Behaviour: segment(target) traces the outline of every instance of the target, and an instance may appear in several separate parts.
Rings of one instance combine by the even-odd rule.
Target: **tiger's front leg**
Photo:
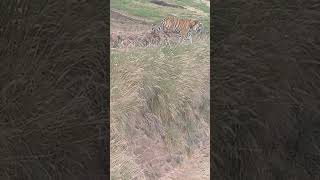
[[[182,35],[179,33],[177,33],[177,37],[176,35],[178,43],[181,43]]]
[[[190,37],[190,38],[189,41],[190,39],[190,44],[192,44],[192,37]]]
[[[188,38],[191,44],[192,44],[192,33],[190,32],[188,32]]]

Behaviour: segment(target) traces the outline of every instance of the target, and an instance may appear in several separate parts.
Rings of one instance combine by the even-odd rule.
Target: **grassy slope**
[[[134,135],[134,129],[129,125],[134,123],[131,117],[141,111],[156,115],[160,120],[158,128],[164,133],[166,146],[171,149],[182,149],[186,152],[190,152],[201,136],[208,133],[209,109],[209,41],[202,40],[191,45],[186,45],[169,48],[167,47],[162,47],[143,49],[132,49],[128,52],[113,50],[111,54],[111,157],[111,167],[112,179],[117,179],[121,178],[130,179],[135,176],[140,179],[144,178],[143,171],[135,161],[135,157],[129,149],[130,145],[127,140]],[[201,17],[186,9],[181,9],[166,7],[161,7],[144,0],[133,1],[125,0],[113,0],[111,3],[111,9],[123,12],[129,15],[138,17],[158,23],[169,13],[176,14],[181,17],[188,17],[200,19],[206,27],[209,27],[209,15],[205,17]],[[181,5],[186,5],[204,11],[209,14],[209,8],[202,4],[186,0],[182,1],[167,1]],[[160,135],[150,130],[151,135],[160,137]]]
[[[116,142],[122,141],[125,145],[123,138],[127,138],[131,135],[127,125],[129,118],[125,117],[142,110],[160,117],[159,128],[164,132],[166,145],[174,151],[174,149],[183,149],[186,153],[193,149],[193,145],[197,144],[199,137],[209,133],[209,126],[203,126],[209,122],[209,42],[206,43],[200,43],[188,46],[181,46],[172,48],[162,47],[151,49],[146,49],[134,50],[125,53],[114,50],[111,54],[111,113],[112,121],[111,128],[115,133],[110,137]],[[136,164],[135,164],[127,158],[122,161],[114,161],[111,163],[120,163],[119,168],[114,168],[112,172],[114,176],[123,177],[123,174],[129,174],[128,177],[140,173]],[[113,149],[111,153],[113,157],[120,157],[126,154],[130,157],[130,153],[112,145]],[[158,136],[154,131],[148,133]],[[134,123],[131,118],[130,123]]]
[[[159,23],[167,14],[172,13],[178,15],[179,17],[194,18],[201,20],[206,28],[209,32],[210,9],[205,4],[201,2],[197,2],[190,0],[172,0],[167,2],[173,3],[184,6],[189,6],[201,11],[202,11],[208,15],[206,16],[200,16],[193,12],[187,9],[174,8],[168,7],[163,7],[152,3],[151,4],[149,0],[139,0],[135,1],[127,0],[111,0],[111,9],[127,12],[130,15],[135,16],[142,17],[152,21],[155,23]]]

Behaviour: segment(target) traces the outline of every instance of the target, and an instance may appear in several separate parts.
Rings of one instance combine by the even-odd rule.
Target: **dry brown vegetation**
[[[169,47],[163,46],[144,48],[133,48],[126,52],[119,51],[114,49],[111,54],[111,158],[111,167],[112,179],[126,178],[130,179],[134,177],[138,179],[157,179],[164,175],[173,169],[185,159],[187,154],[190,154],[202,144],[208,142],[209,136],[209,43],[208,38],[197,42],[192,45],[180,45]],[[208,172],[210,167],[206,167]]]
[[[151,3],[142,1],[130,2],[123,0],[123,4],[115,1],[113,6],[126,11],[112,10],[111,17],[111,100],[111,179],[156,179],[169,177],[174,178],[183,178],[180,172],[190,172],[186,176],[209,179],[209,86],[209,37],[208,30],[204,33],[193,36],[193,44],[186,42],[177,44],[177,35],[173,33],[167,35],[152,30],[152,24],[164,17],[171,10]],[[192,15],[196,14],[186,9],[174,8],[179,15],[188,12]],[[198,162],[200,166],[188,166],[193,160]],[[137,13],[142,16],[129,15]],[[194,171],[189,170],[194,167]]]
[[[123,48],[144,47],[151,47],[167,45],[177,45],[178,40],[177,39],[177,34],[175,33],[165,33],[167,34],[160,32],[149,31],[147,32],[138,33],[126,32],[112,32],[110,36],[110,44],[111,48]],[[202,40],[206,38],[208,39],[208,33],[204,33],[193,37],[194,40]]]

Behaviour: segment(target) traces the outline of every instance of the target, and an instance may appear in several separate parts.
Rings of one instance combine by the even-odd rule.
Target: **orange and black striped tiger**
[[[174,32],[178,34],[179,42],[181,42],[181,40],[188,39],[189,39],[190,43],[192,43],[192,31],[199,32],[203,30],[202,22],[201,24],[198,20],[186,19],[180,19],[177,17],[173,15],[170,15],[168,16],[162,20],[161,25],[158,27],[153,27],[153,31],[160,30],[161,30],[166,33],[169,32]]]

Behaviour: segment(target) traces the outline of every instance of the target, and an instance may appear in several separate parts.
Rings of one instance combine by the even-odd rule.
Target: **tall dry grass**
[[[130,178],[136,175],[143,177],[143,170],[135,160],[136,158],[130,150],[130,148],[124,149],[119,146],[131,147],[132,145],[128,143],[136,130],[133,125],[138,122],[144,127],[145,133],[149,138],[162,139],[168,148],[169,153],[183,149],[186,153],[191,151],[203,140],[209,140],[209,42],[207,38],[190,45],[178,45],[170,47],[142,48],[131,49],[127,52],[113,50],[111,53],[111,155],[111,175],[116,179],[125,175]],[[147,118],[151,116],[156,118]],[[142,114],[141,118],[138,114]]]

